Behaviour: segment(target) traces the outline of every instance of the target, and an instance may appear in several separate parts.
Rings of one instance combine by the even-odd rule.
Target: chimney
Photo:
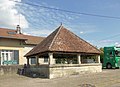
[[[17,25],[16,30],[17,34],[22,34],[21,29],[19,25]]]

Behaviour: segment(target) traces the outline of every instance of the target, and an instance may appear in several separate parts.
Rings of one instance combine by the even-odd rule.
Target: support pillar
[[[29,58],[27,56],[27,65],[29,65]]]
[[[98,63],[101,63],[100,59],[100,55],[98,55]]]
[[[39,65],[39,56],[36,56],[36,65]]]
[[[49,59],[49,65],[53,64],[53,53],[48,53]]]
[[[1,60],[0,65],[3,65],[3,58],[1,56],[0,59]]]
[[[81,55],[79,53],[77,56],[77,60],[78,64],[81,64]]]

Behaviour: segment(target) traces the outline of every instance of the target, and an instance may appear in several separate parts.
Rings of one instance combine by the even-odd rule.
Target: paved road
[[[15,75],[0,76],[0,87],[81,87],[82,84],[88,84],[95,85],[95,87],[120,87],[120,69],[115,70],[113,69],[111,70],[102,70],[104,71],[100,73],[88,74],[74,75],[67,77],[52,79],[51,80],[49,79],[33,78],[31,78],[23,76]],[[90,86],[85,86],[88,87]]]

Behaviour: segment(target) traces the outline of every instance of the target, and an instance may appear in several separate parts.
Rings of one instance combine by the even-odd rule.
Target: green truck
[[[111,69],[112,68],[120,68],[120,47],[112,46],[110,47],[104,47],[104,53],[103,64],[103,68]]]

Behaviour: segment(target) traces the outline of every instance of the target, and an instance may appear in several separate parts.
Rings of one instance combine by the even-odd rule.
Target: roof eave
[[[33,54],[29,54],[31,55],[27,54],[23,57],[27,57],[34,56],[40,54],[52,52],[50,53],[58,53],[63,54],[61,53],[66,54],[82,54],[86,55],[84,54],[89,55],[100,55],[100,53],[98,52],[93,52],[95,53],[91,52],[78,52],[66,51],[46,51],[37,53]]]
[[[0,36],[0,38],[11,39],[23,40],[28,40],[25,38],[19,38],[9,37],[5,36],[7,37],[3,36]]]

